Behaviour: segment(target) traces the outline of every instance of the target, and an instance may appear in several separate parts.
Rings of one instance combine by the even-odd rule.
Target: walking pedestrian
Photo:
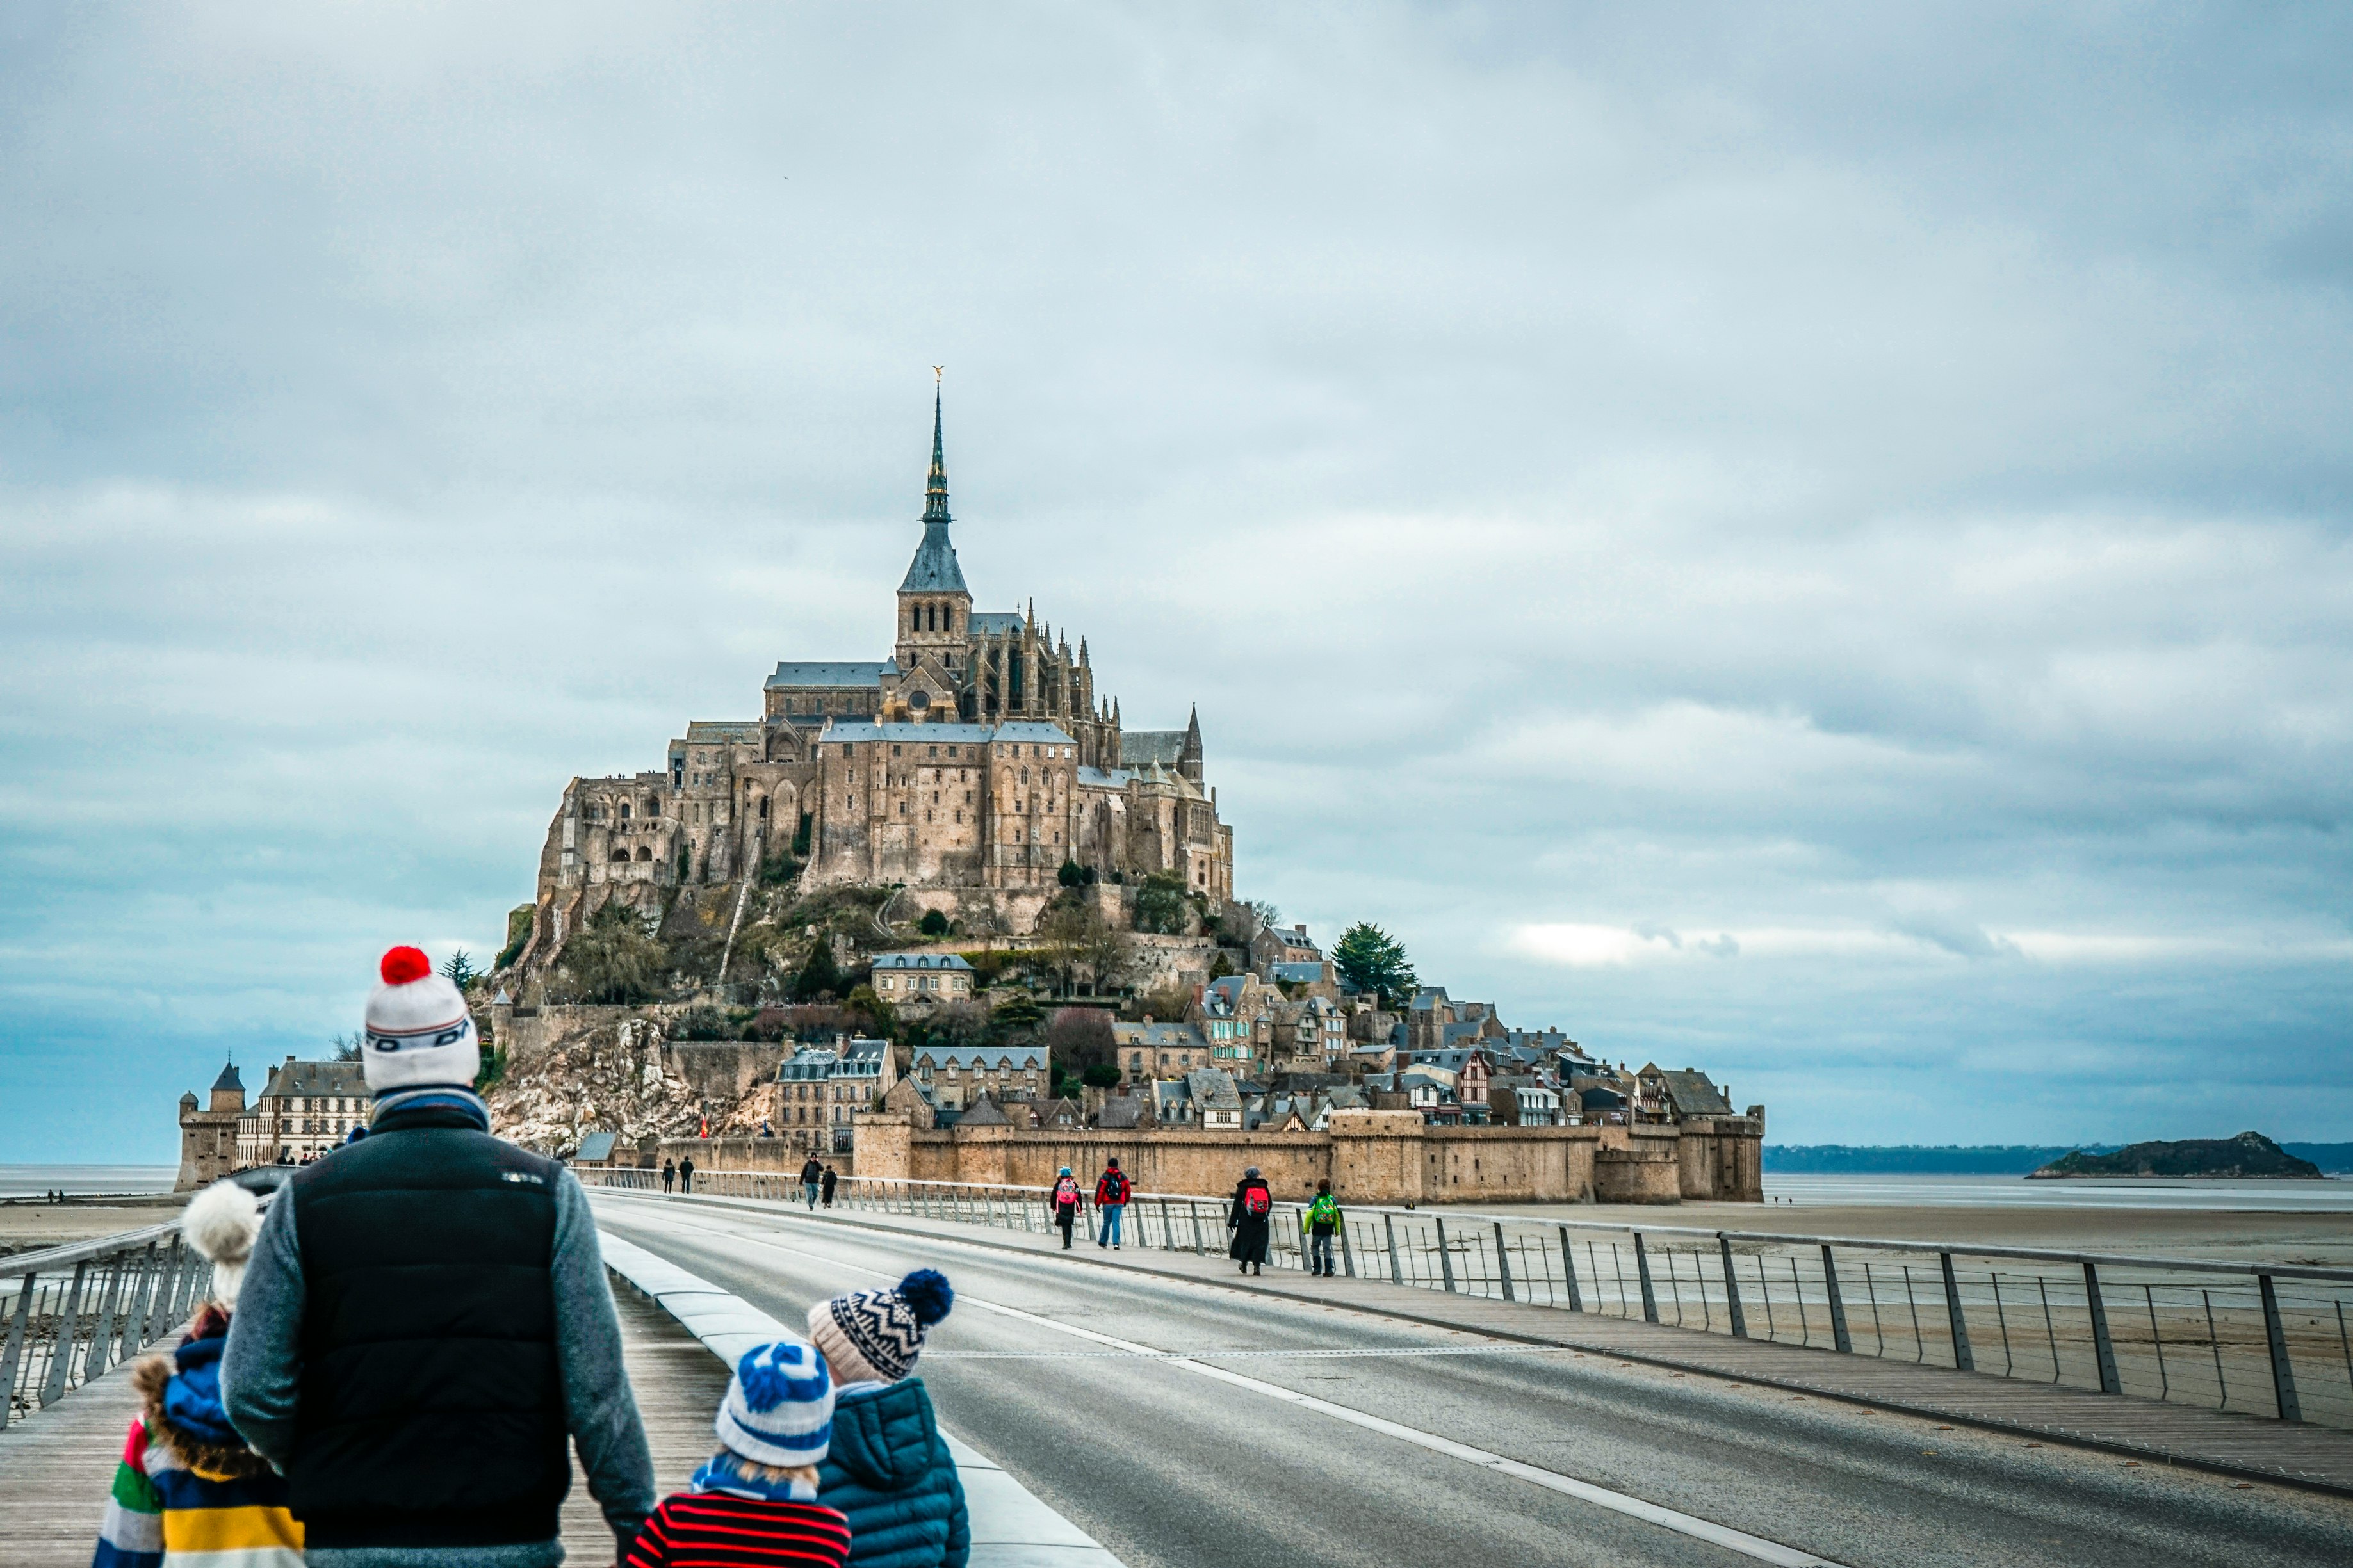
[[[470,1087],[480,1070],[478,1035],[462,996],[418,949],[400,946],[386,954],[366,1011],[363,1072],[375,1098],[368,1138],[292,1174],[269,1205],[245,1275],[220,1367],[226,1410],[236,1429],[284,1475],[312,1568],[400,1563],[405,1568],[554,1568],[565,1559],[558,1521],[575,1447],[618,1550],[633,1542],[655,1501],[650,1456],[622,1360],[620,1333],[588,1204],[575,1176],[553,1162],[491,1136],[488,1110]]]
[[[1131,1186],[1115,1156],[1107,1160],[1107,1168],[1099,1179],[1095,1194],[1095,1200],[1102,1223],[1097,1239],[1099,1247],[1108,1245],[1114,1251],[1120,1247],[1124,1212],[1132,1194]]]
[[[1334,1277],[1334,1238],[1343,1220],[1340,1206],[1332,1193],[1329,1179],[1320,1179],[1314,1197],[1303,1215],[1303,1229],[1308,1235],[1310,1274],[1328,1278]]]
[[[1050,1194],[1054,1223],[1061,1231],[1062,1249],[1071,1249],[1072,1233],[1081,1204],[1081,1190],[1069,1166],[1065,1165],[1060,1168]]]
[[[799,1175],[807,1207],[813,1211],[818,1205],[821,1192],[823,1169],[816,1156],[812,1153],[806,1160]]]
[[[1241,1274],[1261,1273],[1271,1241],[1271,1193],[1257,1166],[1250,1166],[1237,1185],[1227,1223],[1233,1235],[1229,1256],[1238,1262]]]
[[[670,1496],[654,1510],[626,1555],[628,1568],[846,1568],[852,1535],[845,1514],[818,1502],[820,1463],[828,1455],[837,1394],[825,1363],[813,1345],[788,1341],[756,1346],[738,1361],[714,1422],[723,1447],[693,1475],[687,1490]]]
[[[681,1160],[679,1165],[679,1173],[681,1194],[691,1194],[695,1167],[691,1153]]]
[[[933,1269],[918,1269],[891,1289],[855,1291],[817,1304],[806,1318],[809,1339],[823,1353],[837,1391],[829,1451],[819,1469],[818,1502],[844,1512],[851,1528],[850,1563],[860,1568],[965,1568],[970,1550],[969,1519],[961,1481],[921,1379],[912,1376],[928,1330],[950,1314],[955,1294],[946,1278]]]
[[[212,1289],[172,1352],[146,1358],[132,1370],[130,1384],[142,1402],[116,1470],[92,1568],[175,1568],[181,1564],[232,1559],[243,1568],[303,1568],[303,1528],[289,1510],[287,1482],[231,1426],[221,1400],[218,1367],[247,1262],[262,1223],[257,1199],[251,1192],[223,1180],[199,1193],[185,1212],[180,1229],[190,1246],[213,1265]]]
[[[832,1206],[839,1178],[834,1168],[828,1163],[824,1169],[820,1185],[820,1201],[823,1207],[828,1209]]]
[[[672,1190],[676,1173],[676,1165],[674,1160],[666,1157],[661,1170],[663,1189],[666,1193]]]

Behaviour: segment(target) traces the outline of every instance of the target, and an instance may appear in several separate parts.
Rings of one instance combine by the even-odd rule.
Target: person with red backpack
[[[1082,1200],[1082,1191],[1073,1175],[1071,1167],[1063,1165],[1050,1194],[1055,1222],[1061,1233],[1063,1249],[1071,1249],[1072,1243],[1072,1234]]]
[[[1099,1247],[1108,1245],[1112,1249],[1120,1249],[1124,1210],[1130,1198],[1132,1190],[1127,1178],[1121,1170],[1116,1156],[1107,1161],[1107,1168],[1099,1179],[1094,1198],[1102,1221],[1098,1241]]]
[[[1239,1263],[1241,1274],[1262,1273],[1271,1240],[1271,1194],[1257,1166],[1248,1167],[1236,1189],[1228,1224],[1233,1235],[1229,1256]]]

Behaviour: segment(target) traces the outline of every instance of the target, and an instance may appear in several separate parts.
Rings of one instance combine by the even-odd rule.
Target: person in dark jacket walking
[[[220,1366],[224,1407],[237,1431],[283,1474],[311,1568],[554,1568],[565,1558],[558,1526],[575,1446],[617,1548],[633,1541],[655,1501],[650,1458],[622,1360],[619,1329],[588,1205],[575,1177],[556,1163],[491,1137],[487,1109],[470,1087],[479,1071],[478,1035],[460,993],[414,947],[388,952],[366,1011],[363,1067],[375,1100],[369,1135],[293,1173],[270,1204],[246,1271]]]
[[[679,1166],[680,1182],[681,1194],[691,1194],[692,1190],[692,1181],[695,1170],[695,1165],[690,1154],[681,1160]]]
[[[820,1201],[822,1206],[828,1209],[832,1206],[839,1178],[834,1168],[828,1164],[824,1169],[820,1187]]]
[[[812,1211],[818,1206],[822,1183],[823,1168],[813,1152],[807,1158],[799,1174],[807,1206]]]
[[[1054,1224],[1060,1229],[1062,1249],[1071,1249],[1073,1230],[1082,1201],[1081,1190],[1069,1165],[1060,1168],[1050,1197]]]
[[[666,1157],[661,1171],[663,1191],[668,1192],[672,1191],[676,1173],[676,1165],[674,1161]]]
[[[934,1270],[918,1269],[892,1289],[851,1292],[812,1307],[807,1321],[810,1339],[823,1352],[836,1384],[836,1401],[828,1457],[819,1468],[818,1502],[846,1514],[851,1528],[850,1563],[857,1568],[965,1568],[970,1550],[969,1519],[961,1481],[921,1379],[911,1376],[929,1328],[950,1314],[955,1294],[947,1279]]]
[[[1256,1166],[1250,1166],[1237,1186],[1227,1223],[1233,1235],[1229,1256],[1239,1263],[1241,1274],[1261,1273],[1270,1246],[1271,1205],[1271,1191]]]

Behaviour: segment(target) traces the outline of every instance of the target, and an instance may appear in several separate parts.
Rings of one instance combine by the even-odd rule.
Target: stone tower
[[[208,1108],[200,1110],[194,1092],[184,1093],[179,1101],[182,1156],[174,1191],[185,1191],[207,1185],[236,1170],[238,1124],[246,1110],[246,1092],[233,1062],[226,1065],[210,1089]]]
[[[935,382],[934,440],[923,516],[923,534],[897,595],[899,616],[894,658],[900,671],[912,674],[926,658],[955,678],[966,673],[957,667],[969,637],[971,598],[950,537],[951,518],[944,469],[942,406]]]

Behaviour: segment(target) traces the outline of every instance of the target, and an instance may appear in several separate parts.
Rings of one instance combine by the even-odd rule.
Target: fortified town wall
[[[1114,1155],[1141,1193],[1209,1194],[1229,1192],[1246,1166],[1258,1165],[1278,1195],[1304,1194],[1327,1177],[1342,1200],[1362,1203],[1583,1202],[1664,1205],[1690,1201],[1761,1202],[1761,1119],[1746,1117],[1688,1121],[1674,1126],[1446,1127],[1429,1125],[1414,1111],[1345,1110],[1332,1113],[1330,1132],[1020,1131],[997,1126],[920,1131],[899,1114],[861,1112],[856,1119],[856,1154],[820,1155],[844,1176],[1046,1187],[1065,1163],[1088,1185]],[[797,1172],[807,1152],[777,1140],[673,1139],[640,1147],[640,1163],[692,1156],[700,1171]]]

